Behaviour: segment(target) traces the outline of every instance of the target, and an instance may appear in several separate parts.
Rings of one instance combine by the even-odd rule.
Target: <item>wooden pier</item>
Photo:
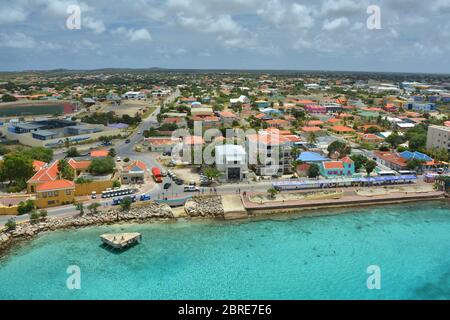
[[[102,242],[106,245],[114,249],[117,249],[122,250],[139,243],[142,239],[142,235],[139,233],[120,233],[116,234],[104,234],[100,236]]]

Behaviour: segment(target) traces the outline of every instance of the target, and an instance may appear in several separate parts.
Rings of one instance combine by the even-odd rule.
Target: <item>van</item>
[[[195,187],[197,186],[188,185],[190,186],[185,186],[184,188],[184,192],[198,192],[200,191],[199,188]]]

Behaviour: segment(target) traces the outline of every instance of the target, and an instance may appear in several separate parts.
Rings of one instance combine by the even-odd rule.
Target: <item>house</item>
[[[214,116],[214,113],[212,108],[208,107],[203,107],[199,108],[196,108],[191,110],[191,115],[192,117],[199,116]]]
[[[282,119],[273,119],[271,120],[266,120],[265,122],[267,123],[268,127],[281,128],[286,128],[290,126],[290,122],[286,120]]]
[[[360,133],[359,132],[358,137],[359,142],[363,143],[376,144],[381,143],[385,140],[383,138],[375,134],[367,133]]]
[[[337,134],[354,134],[355,132],[355,130],[351,128],[344,126],[333,126],[329,129],[333,132]]]
[[[236,121],[239,119],[237,115],[230,111],[220,111],[222,112],[218,112],[219,117],[221,122],[226,125],[230,125],[234,122],[232,121]]]
[[[62,179],[63,180],[55,180],[46,182],[37,186],[36,189],[36,201],[35,203],[38,208],[45,208],[73,203],[75,196],[75,183],[71,181]]]
[[[172,139],[171,137],[151,137],[149,138],[145,138],[143,144],[147,146],[149,146],[149,150],[152,152],[157,152],[164,153],[171,152],[172,150],[178,142],[176,139]]]
[[[54,161],[51,165],[42,167],[41,170],[37,171],[27,182],[27,192],[30,193],[35,193],[36,191],[37,186],[38,186],[47,182],[57,180],[59,172],[58,165],[58,161]]]
[[[133,162],[122,169],[120,173],[121,179],[122,184],[140,183],[144,183],[145,179],[145,174],[147,170],[147,167],[144,162],[140,161],[133,161]]]
[[[141,92],[137,92],[129,91],[122,95],[123,100],[124,99],[133,100],[144,100],[146,99],[146,95],[145,94]]]
[[[317,126],[306,126],[299,129],[302,134],[302,136],[307,137],[312,134],[316,135],[317,136],[321,136],[325,134],[327,132],[321,128]]]
[[[46,166],[48,165],[46,164],[48,163],[37,160],[34,160],[33,163],[33,167],[36,172],[40,171],[42,169]]]
[[[324,161],[319,164],[319,167],[321,176],[328,178],[333,178],[343,176],[352,176],[355,172],[355,168],[354,163],[349,157],[345,157],[338,161]]]
[[[271,105],[272,104],[268,101],[262,100],[259,100],[255,101],[255,103],[256,107],[260,109],[269,108]]]
[[[107,150],[92,150],[90,154],[91,158],[107,157],[109,155],[109,151]]]
[[[301,163],[303,164],[299,164],[296,169],[296,174],[297,172],[298,177],[306,177],[308,176],[308,172],[311,166],[310,164],[306,163]]]
[[[215,128],[219,127],[219,123],[220,121],[219,117],[213,116],[193,116],[192,119],[195,122],[201,122],[204,129],[213,128]]]
[[[84,160],[78,161],[72,158],[70,160],[69,158],[68,164],[74,171],[75,178],[84,173],[87,173],[91,164],[91,161],[89,160]]]
[[[234,107],[240,104],[246,104],[250,103],[250,99],[244,95],[242,95],[238,98],[234,99],[230,99],[230,107]]]
[[[226,144],[226,145],[215,146],[215,161],[217,170],[222,173],[221,180],[226,181],[241,181],[246,178],[248,171],[247,166],[247,162],[246,151],[242,146],[238,145],[234,145]]]

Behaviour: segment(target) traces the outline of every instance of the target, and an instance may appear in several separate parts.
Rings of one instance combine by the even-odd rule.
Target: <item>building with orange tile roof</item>
[[[107,157],[109,153],[109,151],[107,150],[94,150],[92,151],[91,151],[90,155],[92,158],[101,157]]]
[[[36,160],[34,160],[33,163],[34,170],[37,172],[44,168],[47,164],[47,163],[42,161]]]
[[[333,132],[339,134],[350,134],[355,133],[355,130],[349,127],[343,126],[333,126],[329,129]]]
[[[37,186],[36,189],[36,206],[39,208],[44,208],[70,204],[74,202],[75,192],[75,183],[71,181],[62,179],[60,180],[55,180],[46,182]]]
[[[136,160],[122,169],[121,173],[120,171],[121,180],[123,184],[138,183],[143,183],[145,180],[145,176],[147,169],[147,167],[145,163],[141,161],[137,160]]]

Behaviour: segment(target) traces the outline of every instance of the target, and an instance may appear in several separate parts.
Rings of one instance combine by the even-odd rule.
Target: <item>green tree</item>
[[[84,204],[81,202],[77,203],[74,204],[76,210],[79,211],[79,215],[82,216],[84,215]]]
[[[114,172],[115,168],[115,163],[113,158],[108,156],[108,157],[101,158],[97,158],[93,159],[89,167],[89,172],[95,175],[101,175],[110,174]]]
[[[29,199],[24,202],[22,201],[18,204],[18,208],[17,208],[19,216],[20,215],[21,215],[29,213],[35,210],[36,207],[34,201]]]
[[[400,136],[397,132],[394,132],[384,140],[392,146],[392,148],[396,148],[401,144],[405,142],[405,141],[404,137]]]
[[[364,165],[367,175],[368,177],[373,172],[377,165],[377,163],[373,160],[367,160]]]
[[[407,168],[410,170],[420,172],[422,171],[423,164],[426,162],[420,159],[410,159],[407,163]]]
[[[59,174],[61,178],[69,180],[73,180],[74,178],[74,171],[69,165],[67,161],[63,159],[64,160],[59,160],[58,165]]]
[[[208,179],[213,180],[221,176],[221,174],[216,168],[212,168],[208,167],[203,170],[203,173]]]
[[[33,160],[27,156],[23,153],[13,153],[5,155],[2,163],[0,166],[0,176],[5,180],[10,182],[14,182],[18,185],[25,186],[26,188],[26,181],[34,175]]]
[[[270,198],[275,199],[277,194],[279,193],[279,190],[273,187],[272,187],[267,190],[267,191],[269,195]]]
[[[117,154],[115,149],[114,148],[110,148],[112,149],[109,149],[108,156],[113,157],[113,158],[116,157]]]
[[[368,158],[363,155],[359,154],[355,154],[350,156],[350,157],[353,161],[355,166],[355,171],[358,172],[359,172],[361,168],[365,165],[368,160]]]
[[[18,99],[13,96],[8,94],[4,94],[2,97],[2,102],[11,102],[18,101],[16,100]]]
[[[113,183],[113,188],[117,188],[121,187],[121,182],[118,180],[114,180]]]
[[[40,214],[35,210],[31,213],[30,218],[30,222],[34,224],[35,223],[41,218]]]
[[[6,230],[9,231],[14,230],[16,227],[16,222],[14,218],[10,218],[5,224]]]
[[[315,133],[314,132],[310,132],[307,138],[307,142],[310,144],[316,144],[317,142],[317,137]]]
[[[330,155],[334,153],[338,153],[339,157],[343,157],[351,153],[351,147],[345,142],[338,140],[336,140],[329,145],[327,149]]]
[[[103,143],[105,145],[110,145],[112,140],[113,140],[111,136],[101,136],[100,138],[99,136],[99,141]]]
[[[97,202],[95,202],[91,204],[86,208],[90,211],[91,216],[92,215],[96,215],[98,212],[98,208],[101,207],[101,204]]]
[[[316,164],[311,164],[308,170],[307,174],[309,178],[315,178],[319,176],[320,174],[320,169],[318,165]]]
[[[67,157],[76,157],[80,156],[80,155],[77,148],[75,147],[70,147],[67,152]]]
[[[48,163],[52,161],[53,157],[53,150],[48,148],[42,147],[32,147],[34,148],[27,149],[22,151],[22,154],[32,159],[33,160],[39,160]]]
[[[132,201],[133,200],[129,197],[125,197],[120,204],[122,211],[129,211],[131,207]]]

